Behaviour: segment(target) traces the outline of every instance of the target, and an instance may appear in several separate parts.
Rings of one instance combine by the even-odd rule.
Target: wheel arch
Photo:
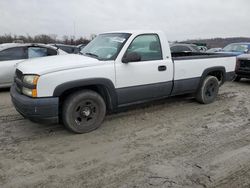
[[[226,79],[226,71],[225,67],[221,66],[218,66],[214,67],[208,68],[203,71],[199,85],[200,88],[203,82],[207,76],[215,76],[218,80],[220,83],[221,86],[225,81]]]
[[[103,78],[96,78],[92,79],[83,79],[74,81],[70,81],[57,86],[54,91],[53,94],[54,97],[59,97],[60,104],[64,101],[66,97],[75,92],[80,90],[87,89],[92,90],[96,92],[102,96],[107,106],[107,109],[111,111],[115,109],[117,106],[117,94],[116,94],[114,85],[111,80]]]

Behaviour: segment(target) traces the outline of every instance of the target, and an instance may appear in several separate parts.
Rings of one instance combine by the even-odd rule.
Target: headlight
[[[32,97],[37,97],[37,84],[39,77],[38,75],[25,75],[22,80],[24,84],[24,86],[22,88],[22,93],[27,96]]]
[[[22,89],[22,93],[27,96],[35,98],[36,96],[37,98],[37,89],[32,89],[24,87]]]
[[[27,88],[23,87],[22,89],[22,93],[25,95],[32,97],[32,89]]]
[[[38,75],[25,75],[23,78],[23,82],[27,84],[33,85],[37,85],[37,84],[39,77]]]

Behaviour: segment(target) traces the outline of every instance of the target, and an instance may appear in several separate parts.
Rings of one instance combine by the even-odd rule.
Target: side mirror
[[[130,52],[132,53],[126,53],[122,59],[123,64],[124,63],[135,62],[141,61],[141,55],[135,52]]]

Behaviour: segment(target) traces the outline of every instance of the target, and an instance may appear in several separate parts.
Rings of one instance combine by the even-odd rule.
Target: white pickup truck
[[[163,32],[159,31],[121,31],[100,34],[81,51],[81,55],[70,55],[49,57],[31,60],[20,65],[16,71],[15,81],[11,89],[11,94],[13,103],[17,110],[25,117],[37,122],[62,122],[67,128],[76,133],[84,133],[92,131],[100,126],[107,112],[113,112],[119,108],[130,105],[178,95],[192,93],[198,102],[206,104],[213,102],[218,94],[219,88],[225,81],[233,79],[236,62],[236,57],[225,54],[211,54],[187,52],[171,54],[169,44]]]

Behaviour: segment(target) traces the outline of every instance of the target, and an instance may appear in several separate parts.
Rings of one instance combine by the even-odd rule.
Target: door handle
[[[158,71],[166,71],[167,69],[167,67],[165,66],[159,66],[158,69]]]

